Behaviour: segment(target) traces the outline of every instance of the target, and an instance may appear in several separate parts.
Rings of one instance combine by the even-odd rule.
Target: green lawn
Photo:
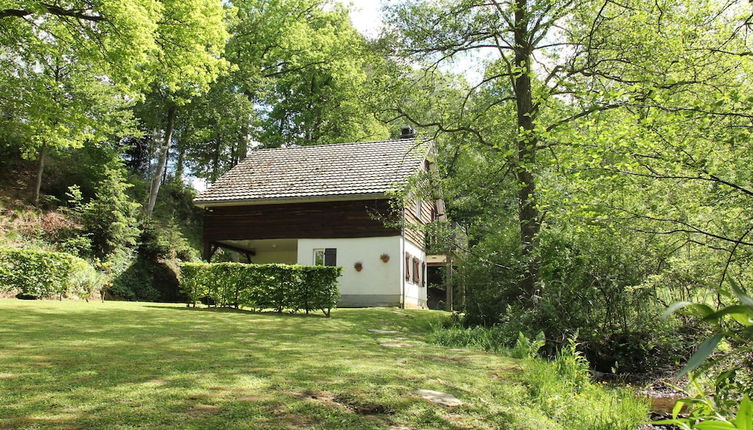
[[[218,428],[283,429],[292,428],[345,429],[478,429],[501,428],[520,429],[561,428],[531,400],[530,387],[520,378],[522,363],[509,358],[475,351],[453,350],[425,342],[424,335],[441,313],[432,311],[399,311],[391,309],[344,309],[334,311],[331,318],[192,309],[180,305],[124,302],[69,302],[0,300],[0,428]],[[451,393],[466,403],[453,408],[432,404],[416,395],[415,389],[430,389]],[[367,329],[398,330],[400,334],[375,334]],[[407,348],[381,346],[380,341],[411,345]]]

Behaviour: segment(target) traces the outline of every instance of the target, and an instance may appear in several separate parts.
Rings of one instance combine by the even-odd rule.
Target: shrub
[[[181,288],[191,304],[204,300],[209,304],[225,307],[246,307],[256,310],[273,309],[279,312],[285,309],[295,312],[303,309],[307,313],[312,310],[322,310],[328,317],[338,300],[337,278],[341,275],[342,269],[338,267],[271,264],[207,263],[185,263],[181,266]]]
[[[105,167],[103,179],[98,184],[94,199],[84,203],[82,194],[77,186],[70,187],[68,195],[70,203],[80,219],[84,232],[91,240],[93,255],[98,258],[103,259],[120,249],[135,247],[140,231],[138,224],[138,210],[140,205],[132,201],[126,192],[130,186],[124,179],[122,169],[116,167]]]
[[[22,249],[0,249],[0,288],[9,291],[15,291],[20,295],[29,296],[37,298],[66,297],[73,295],[86,299],[90,298],[103,282],[102,276],[90,265],[85,261],[70,254],[59,252],[38,251]]]

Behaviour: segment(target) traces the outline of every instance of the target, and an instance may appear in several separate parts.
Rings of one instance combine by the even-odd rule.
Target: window
[[[337,266],[336,258],[337,248],[317,248],[313,250],[313,259],[314,265],[325,266]]]
[[[325,265],[325,249],[321,248],[313,250],[314,254],[314,258],[313,259],[314,265],[321,266]]]

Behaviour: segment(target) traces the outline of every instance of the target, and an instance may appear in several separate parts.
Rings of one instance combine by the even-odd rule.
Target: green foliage
[[[112,285],[107,289],[108,297],[120,300],[139,301],[159,301],[162,297],[159,290],[156,288],[154,263],[134,255],[121,255],[116,258],[116,262],[112,266],[113,270],[112,275]]]
[[[180,266],[181,273],[180,277],[182,290],[192,303],[206,299],[215,306],[223,306],[248,307],[256,310],[273,309],[279,312],[286,309],[295,312],[299,310],[322,310],[328,317],[331,309],[335,307],[339,298],[337,279],[343,270],[339,267],[286,265],[276,264],[204,263],[185,263]]]
[[[154,223],[150,223],[145,225],[139,239],[138,253],[140,257],[154,261],[162,259],[177,259],[187,262],[198,260],[198,253],[195,248],[191,247],[188,241],[183,235],[175,224],[169,224],[165,226]]]
[[[733,411],[718,403],[712,394],[701,391],[695,397],[679,400],[673,410],[673,419],[655,421],[653,424],[660,425],[672,425],[683,430],[753,430],[753,403],[748,395],[744,395]],[[691,408],[691,412],[680,418],[681,409],[686,406]]]
[[[428,337],[431,341],[440,345],[451,347],[468,347],[490,352],[505,352],[509,350],[509,346],[510,340],[508,331],[503,327],[498,325],[491,327],[475,326],[467,328],[463,327],[458,323],[449,327],[435,327]]]
[[[588,365],[584,358],[573,347],[565,347],[552,362],[541,360],[527,360],[523,371],[519,374],[520,379],[527,385],[531,402],[537,405],[548,416],[568,429],[631,430],[636,429],[636,423],[644,422],[649,409],[645,400],[637,397],[633,391],[627,388],[618,388],[610,389],[605,386],[591,382]]]
[[[12,291],[24,296],[30,296],[36,298],[62,298],[74,295],[80,298],[88,299],[103,286],[104,278],[89,263],[68,253],[0,248],[0,287],[7,291]]]
[[[77,186],[72,186],[69,193],[71,203],[83,226],[83,233],[91,239],[93,255],[101,259],[105,259],[118,250],[135,247],[140,230],[137,216],[140,205],[132,201],[126,192],[130,185],[124,180],[122,169],[115,167],[106,167],[102,181],[97,184],[95,198],[83,204],[81,192]]]
[[[535,358],[538,354],[540,349],[543,348],[546,342],[543,331],[540,331],[534,339],[529,339],[521,332],[518,333],[518,338],[514,346],[511,351],[511,355],[515,358]]]
[[[266,146],[275,147],[283,145],[343,142],[388,136],[387,130],[374,116],[370,102],[381,93],[372,83],[383,78],[380,67],[384,60],[378,56],[351,24],[347,11],[343,6],[320,0],[240,0],[232,3],[236,8],[231,27],[232,38],[228,42],[226,56],[238,68],[233,78],[245,94],[257,101],[258,118],[255,139]]]
[[[516,356],[523,359],[522,370],[517,373],[519,379],[527,388],[527,402],[539,408],[553,421],[568,429],[600,429],[607,430],[618,429],[633,430],[637,423],[643,422],[647,414],[648,405],[628,388],[610,389],[591,381],[588,361],[578,349],[578,344],[572,339],[557,353],[552,361],[535,358],[537,351],[544,345],[543,332],[531,341],[520,332],[515,348],[505,347],[510,344],[510,334],[505,327],[498,325],[491,327],[475,326],[463,329],[459,321],[445,321],[444,326],[434,326],[428,337],[430,341],[447,347],[460,348],[472,348],[507,355]]]
[[[694,396],[681,400],[673,412],[673,419],[661,422],[676,425],[683,429],[753,429],[753,403],[749,400],[753,393],[750,384],[742,383],[738,380],[741,373],[750,380],[750,369],[745,357],[753,351],[753,299],[733,277],[728,279],[729,290],[720,290],[731,303],[723,306],[716,310],[704,303],[677,302],[669,306],[665,312],[665,317],[675,314],[682,314],[699,319],[713,328],[713,334],[698,346],[695,352],[680,371],[678,377],[691,372],[691,381],[696,392]],[[697,382],[696,372],[702,369],[718,372],[712,392],[707,392],[703,385]],[[691,408],[690,417],[679,419],[678,415],[683,405],[687,405]],[[718,347],[724,341],[728,347],[713,356]]]

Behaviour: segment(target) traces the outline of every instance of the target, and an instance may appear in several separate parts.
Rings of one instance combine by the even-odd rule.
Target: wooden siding
[[[204,216],[203,234],[205,244],[221,240],[295,239],[300,238],[346,238],[396,236],[400,234],[400,229],[385,227],[382,220],[373,218],[375,213],[385,217],[390,213],[389,201],[384,199],[364,200],[251,205],[210,207],[206,210]]]
[[[408,197],[406,200],[404,213],[405,219],[405,228],[404,232],[405,238],[420,248],[425,249],[426,245],[425,233],[412,226],[420,226],[428,224],[432,221],[431,217],[432,213],[436,213],[436,205],[434,201],[426,200],[421,201],[421,214],[420,218],[417,213],[417,205],[414,199]]]

